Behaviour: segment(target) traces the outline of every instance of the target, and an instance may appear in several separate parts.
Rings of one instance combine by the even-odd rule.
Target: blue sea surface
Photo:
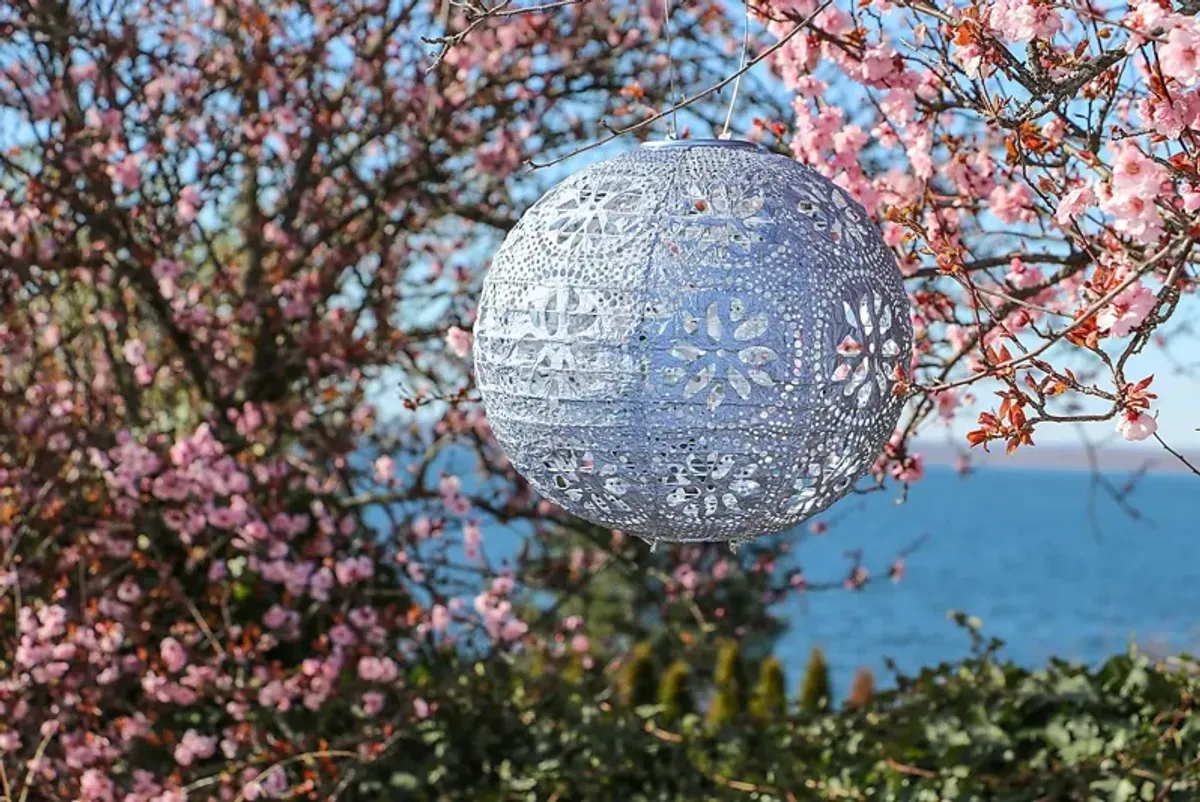
[[[930,467],[901,505],[895,489],[846,497],[820,518],[830,525],[825,535],[809,536],[807,524],[796,529],[794,557],[812,583],[840,581],[850,574],[846,551],[861,550],[872,580],[859,592],[838,588],[795,595],[777,607],[790,626],[776,645],[776,654],[784,661],[792,688],[800,679],[812,645],[821,645],[831,669],[835,698],[842,699],[858,666],[871,668],[880,687],[892,684],[885,660],[891,658],[902,672],[914,673],[924,666],[968,656],[970,637],[946,617],[956,609],[983,620],[983,636],[1001,638],[1006,644],[1000,655],[1033,668],[1053,656],[1093,664],[1127,648],[1133,638],[1144,651],[1162,655],[1184,651],[1200,654],[1200,478],[1190,474],[1147,474],[1131,483],[1129,474],[1105,474],[1109,487],[1128,491],[1122,507],[1084,471],[985,467],[961,477],[950,467]],[[520,551],[522,535],[516,527],[495,527],[485,535],[487,553],[493,564]],[[919,547],[905,559],[905,577],[897,584],[882,576],[896,554],[922,538]],[[468,454],[460,465],[448,459],[440,467],[453,473],[470,472]]]
[[[891,657],[906,674],[932,663],[960,659],[970,651],[968,635],[945,618],[948,611],[960,610],[983,619],[983,635],[1006,641],[1002,655],[1032,667],[1053,656],[1092,664],[1126,648],[1133,637],[1148,652],[1200,651],[1200,478],[1186,474],[1152,474],[1137,479],[1124,501],[1146,519],[1136,521],[1104,491],[1090,492],[1091,474],[1081,471],[986,468],[961,478],[951,468],[934,468],[914,487],[904,505],[895,504],[895,493],[873,493],[841,501],[826,516],[834,525],[822,536],[805,538],[797,554],[812,581],[842,577],[848,573],[847,549],[863,549],[865,565],[877,572],[885,569],[892,555],[924,534],[928,538],[908,557],[902,582],[873,582],[857,592],[834,590],[810,594],[781,606],[792,625],[775,650],[787,667],[791,683],[798,681],[812,645],[821,645],[830,664],[837,698],[842,698],[858,665],[872,668],[880,685],[890,685],[884,659]],[[1107,475],[1108,482],[1121,491],[1127,476]]]

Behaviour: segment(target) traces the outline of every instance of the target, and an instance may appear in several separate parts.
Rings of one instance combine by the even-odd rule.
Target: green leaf
[[[1061,749],[1067,746],[1071,743],[1071,733],[1060,721],[1056,720],[1051,722],[1045,727],[1044,732],[1046,740],[1055,746]]]
[[[391,775],[390,784],[394,787],[409,790],[415,790],[419,785],[419,781],[417,777],[411,774],[403,772],[396,772]]]
[[[1114,789],[1111,796],[1112,802],[1125,802],[1138,793],[1138,788],[1131,781],[1126,778],[1121,778]]]

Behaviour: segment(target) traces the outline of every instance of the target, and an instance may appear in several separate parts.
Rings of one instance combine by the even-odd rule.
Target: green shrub
[[[832,696],[831,685],[828,666],[822,650],[817,646],[813,646],[810,655],[801,687],[799,702],[801,709],[806,712],[812,714],[824,711],[829,708]]]
[[[725,641],[718,651],[716,668],[714,674],[714,695],[708,713],[708,723],[715,728],[722,727],[743,713],[746,707],[746,677],[739,644],[735,641]]]
[[[750,707],[751,714],[759,721],[764,723],[782,718],[787,712],[786,679],[782,664],[776,657],[767,657],[760,665],[759,674]]]
[[[457,683],[452,665],[438,672],[439,679],[459,691],[441,694],[436,716],[410,722],[389,739],[386,755],[360,766],[358,792],[344,798],[493,802],[556,797],[581,802],[671,802],[768,800],[869,800],[876,802],[999,800],[1006,802],[1082,802],[1139,799],[1190,802],[1200,799],[1200,733],[1192,709],[1200,695],[1200,675],[1160,669],[1139,654],[1116,655],[1097,669],[1054,661],[1038,671],[1000,661],[990,654],[926,669],[874,694],[869,717],[853,708],[814,713],[789,711],[764,728],[745,717],[724,717],[719,732],[680,721],[668,727],[643,710],[606,703],[602,667],[595,667],[583,685],[568,683],[553,673],[534,679],[497,663],[470,673],[470,683]],[[387,778],[396,774],[405,789],[398,794]],[[677,663],[665,673],[684,677],[686,668]]]
[[[690,668],[684,661],[676,661],[670,665],[664,673],[659,688],[658,703],[663,709],[662,715],[665,722],[675,722],[683,716],[694,711],[693,699],[689,685],[690,679]]]
[[[652,646],[648,643],[642,643],[635,646],[621,672],[619,684],[622,696],[627,703],[633,706],[654,704],[657,691],[657,682],[655,662]]]

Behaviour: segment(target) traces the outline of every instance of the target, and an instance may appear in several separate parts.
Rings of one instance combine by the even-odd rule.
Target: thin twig
[[[29,767],[23,785],[22,792],[18,798],[18,802],[26,802],[32,785],[34,773],[38,766],[44,753],[50,742],[58,730],[57,722],[52,730],[45,735],[37,748],[33,757],[29,762]]]
[[[761,785],[743,781],[726,778],[719,774],[713,773],[710,777],[717,783],[731,789],[749,793],[766,794],[772,796],[776,796],[782,794],[791,802],[796,798],[789,792],[778,789],[771,786]]]
[[[0,784],[2,784],[4,795],[4,802],[13,802],[11,791],[11,788],[3,761],[0,761]]]
[[[702,611],[692,597],[684,592],[681,596],[695,619],[702,632],[709,633],[715,631],[715,626],[705,618]],[[647,573],[656,578],[669,588],[678,586],[678,584],[670,575],[652,566],[647,569]]]
[[[1200,468],[1198,468],[1180,453],[1175,450],[1167,444],[1159,434],[1155,431],[1154,437],[1162,446],[1166,450],[1190,470],[1194,474],[1200,476]]]
[[[216,653],[223,658],[228,656],[216,637],[214,633],[193,601],[184,594],[183,598],[186,606],[197,624]]]
[[[936,777],[937,773],[917,767],[899,763],[890,758],[884,761],[888,767],[897,772],[903,774],[931,778]]]
[[[273,771],[291,763],[320,758],[336,758],[361,759],[357,753],[344,750],[325,750],[303,753],[274,763],[256,775],[252,781],[245,786],[235,798],[233,802],[244,802],[247,786],[258,783],[261,779]]]
[[[519,8],[493,12],[488,15],[497,18],[501,18],[526,14],[538,13],[573,5],[578,5],[588,1],[586,0],[555,0],[555,2],[549,2],[533,6]]]
[[[476,15],[470,18],[468,26],[458,33],[434,37],[421,37],[427,44],[438,45],[439,49],[425,72],[430,72],[438,67],[452,48],[462,43],[469,34],[485,21],[492,18],[497,19],[549,11],[568,6],[580,4],[588,0],[556,0],[532,6],[508,9],[512,0],[503,0],[497,6],[479,11],[469,8],[468,11],[474,11]],[[444,30],[448,27],[450,5],[453,4],[447,0],[443,4],[440,12],[440,24]]]
[[[670,92],[670,96],[673,100],[678,97],[678,91],[676,81],[675,66],[673,58],[673,39],[671,27],[671,15],[672,9],[671,0],[664,0],[664,31],[666,35],[668,68]],[[678,134],[677,106],[671,111],[671,120],[668,126],[668,137],[675,138]]]
[[[969,377],[929,387],[914,387],[915,392],[923,394],[931,394],[974,383],[985,377],[1030,361],[1054,346],[1068,334],[1082,326],[1120,294],[1180,247],[1190,245],[1191,239],[1187,238],[1165,246],[1122,282],[1091,305],[1072,323],[1052,336],[1046,343],[1027,353],[994,365],[987,366],[987,370]]]
[[[1015,258],[1026,264],[1042,263],[1071,265],[1080,264],[1085,264],[1091,259],[1086,254],[1077,252],[1066,255],[1048,253],[1028,254],[1015,254],[977,259],[958,266],[956,272],[969,273],[1008,265]],[[911,279],[946,276],[948,272],[937,266],[926,266],[905,277]]]
[[[972,284],[971,287],[975,292],[1004,300],[1012,304],[1050,316],[1070,317],[1069,313],[1049,309],[1026,301],[999,290]]]

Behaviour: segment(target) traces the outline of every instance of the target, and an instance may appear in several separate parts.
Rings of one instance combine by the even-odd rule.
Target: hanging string
[[[748,51],[750,19],[750,0],[745,0],[745,10],[744,27],[739,64],[739,69],[734,84],[729,107],[719,139],[730,139],[729,130],[733,113],[735,108],[740,87],[740,83],[742,76],[746,70],[746,62]]]
[[[566,154],[544,162],[528,162],[533,169],[544,169],[566,161],[580,154],[605,145],[631,132],[656,124],[682,106],[689,105],[720,91],[733,82],[742,74],[768,58],[785,46],[796,36],[803,32],[809,23],[829,6],[834,0],[824,0],[819,7],[806,17],[795,24],[790,31],[760,52],[739,71],[696,93],[670,108],[656,112],[645,119],[621,129],[612,130],[609,134]]]
[[[676,139],[678,131],[677,114],[677,109],[681,99],[676,88],[675,67],[673,57],[673,41],[671,25],[672,0],[664,0],[664,25],[667,41],[667,50],[670,90],[670,94],[675,100],[667,127],[667,134],[669,139]]]

